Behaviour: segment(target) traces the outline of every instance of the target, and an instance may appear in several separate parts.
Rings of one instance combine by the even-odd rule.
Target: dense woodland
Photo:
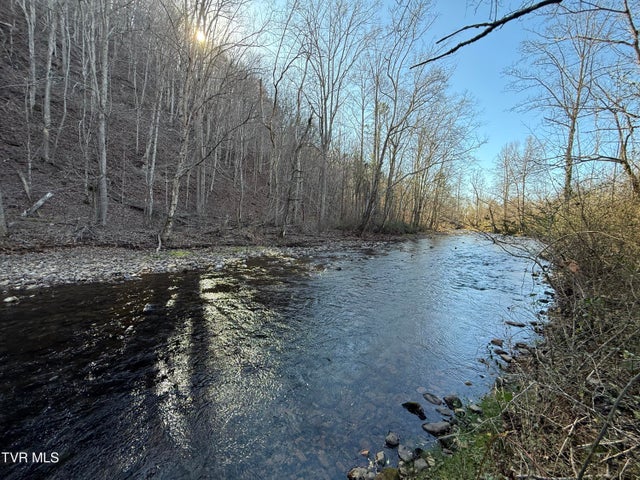
[[[400,232],[463,226],[503,233],[524,233],[540,239],[545,247],[538,253],[556,297],[544,341],[523,367],[521,389],[506,403],[474,465],[479,479],[482,470],[493,478],[639,478],[640,346],[640,168],[638,126],[640,119],[640,3],[636,0],[564,0],[515,3],[529,12],[518,19],[523,29],[535,24],[535,35],[522,45],[522,60],[508,72],[521,96],[520,109],[539,112],[540,124],[531,126],[534,135],[505,144],[491,171],[473,162],[478,118],[473,100],[448,88],[448,76],[456,54],[438,57],[482,31],[490,34],[512,16],[501,1],[468,2],[487,12],[488,22],[458,31],[442,44],[432,45],[429,28],[437,18],[429,1],[299,0],[264,2],[241,0],[2,0],[0,11],[0,234],[4,246],[71,243],[170,244],[194,236],[209,244],[229,232],[269,231],[281,236],[339,228],[360,232],[383,231]]]
[[[133,0],[7,0],[0,12],[2,67],[2,187],[8,225],[49,191],[54,195],[38,213],[59,212],[55,221],[65,223],[79,236],[103,227],[152,229],[168,240],[176,228],[190,227],[207,231],[250,226],[275,227],[283,235],[290,226],[315,231],[339,226],[368,231],[399,223],[416,228],[435,228],[444,216],[455,217],[454,190],[462,182],[463,166],[477,141],[473,135],[474,111],[468,98],[448,92],[447,71],[440,67],[409,69],[424,52],[422,40],[434,15],[426,1],[412,1],[376,12],[367,1],[294,1],[266,14],[261,3],[242,0],[155,1]]]

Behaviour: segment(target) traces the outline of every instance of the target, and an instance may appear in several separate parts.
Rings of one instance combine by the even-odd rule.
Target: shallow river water
[[[490,355],[489,341],[496,336],[513,342],[529,340],[532,330],[507,326],[504,321],[535,321],[545,287],[536,282],[533,262],[510,255],[480,235],[444,235],[370,250],[336,251],[308,262],[272,257],[248,258],[207,273],[149,275],[140,281],[50,288],[22,297],[20,303],[0,306],[0,449],[0,479],[112,479],[137,478],[170,479],[345,479],[348,468],[363,464],[360,449],[381,450],[388,430],[398,431],[402,440],[416,446],[428,445],[433,439],[422,430],[420,420],[401,407],[406,400],[422,402],[429,422],[441,419],[416,390],[422,387],[438,396],[454,393],[473,401],[489,389],[499,368],[477,361]]]

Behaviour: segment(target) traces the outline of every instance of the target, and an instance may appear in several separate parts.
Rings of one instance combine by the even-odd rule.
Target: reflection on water
[[[510,256],[478,235],[454,235],[400,244],[375,251],[334,252],[309,269],[289,258],[249,258],[207,274],[157,275],[126,284],[60,287],[39,292],[15,305],[0,307],[0,449],[9,452],[58,452],[59,463],[0,465],[1,478],[165,478],[274,478],[343,479],[348,468],[360,462],[359,449],[381,450],[386,432],[392,428],[417,445],[431,442],[418,419],[400,406],[407,400],[422,401],[416,389],[421,386],[438,395],[453,393],[474,399],[487,389],[496,373],[476,359],[487,355],[487,344],[493,336],[525,341],[529,331],[504,326],[504,320],[531,320],[541,288],[532,281],[532,262]],[[425,404],[428,421],[439,419]]]

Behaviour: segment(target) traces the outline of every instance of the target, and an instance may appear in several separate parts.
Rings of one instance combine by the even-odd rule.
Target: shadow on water
[[[531,320],[542,288],[531,280],[531,263],[509,256],[477,235],[455,235],[401,244],[374,251],[334,252],[316,264],[271,257],[242,259],[216,272],[149,276],[137,282],[60,287],[37,292],[15,305],[0,307],[0,447],[7,452],[56,452],[59,462],[0,464],[0,477],[9,479],[190,478],[343,478],[362,448],[381,450],[386,432],[393,428],[417,446],[431,443],[419,420],[400,406],[407,400],[422,401],[416,389],[421,386],[438,395],[453,393],[475,399],[488,389],[495,371],[478,362],[492,336],[526,341],[527,331],[504,326],[504,319]],[[427,408],[428,421],[440,418]]]

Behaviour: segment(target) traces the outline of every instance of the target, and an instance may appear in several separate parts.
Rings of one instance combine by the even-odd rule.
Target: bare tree
[[[306,94],[318,121],[317,127],[320,140],[321,163],[320,168],[318,208],[317,220],[319,229],[325,228],[327,209],[327,187],[329,164],[335,125],[341,108],[345,100],[347,85],[354,66],[362,53],[368,46],[369,36],[370,6],[363,1],[333,0],[329,1],[313,0],[300,6],[298,17],[298,28],[301,33],[309,60],[311,73],[306,90]]]

